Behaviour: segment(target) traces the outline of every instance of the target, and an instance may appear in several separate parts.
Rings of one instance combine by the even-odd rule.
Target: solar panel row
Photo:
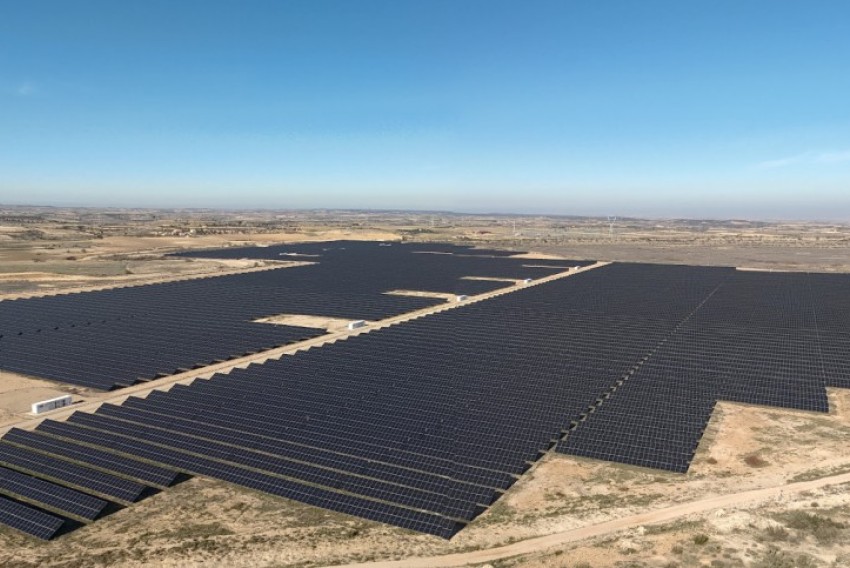
[[[53,538],[61,529],[65,523],[64,519],[47,513],[4,497],[0,496],[0,523],[35,537],[46,540]]]
[[[28,501],[53,511],[86,520],[93,520],[101,514],[108,504],[105,500],[47,481],[30,476],[4,467],[0,467],[0,493],[18,499]]]
[[[139,483],[121,478],[70,462],[4,442],[0,440],[0,464],[16,468],[33,475],[55,481],[103,496],[105,498],[121,502],[131,503],[137,501],[145,490],[145,486]]]
[[[7,498],[0,498],[0,522],[38,538],[50,539],[61,529],[72,528],[67,519],[89,522],[103,515],[111,503],[120,506],[136,502],[154,485],[164,488],[176,481],[177,472],[108,451],[69,441],[47,434],[12,429],[0,442],[0,494]]]
[[[14,444],[50,455],[80,463],[94,469],[131,478],[141,483],[163,488],[168,487],[176,481],[177,472],[135,460],[122,457],[110,452],[95,449],[84,445],[67,442],[35,432],[12,428],[1,441]]]

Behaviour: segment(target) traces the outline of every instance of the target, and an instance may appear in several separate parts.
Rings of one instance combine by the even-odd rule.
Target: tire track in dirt
[[[551,548],[591,538],[603,536],[644,525],[668,522],[688,515],[699,514],[722,508],[740,508],[791,494],[795,494],[850,482],[850,472],[814,480],[769,487],[712,497],[586,526],[489,549],[438,556],[411,558],[395,561],[383,561],[335,565],[326,568],[446,568],[475,565],[518,556],[539,553]]]

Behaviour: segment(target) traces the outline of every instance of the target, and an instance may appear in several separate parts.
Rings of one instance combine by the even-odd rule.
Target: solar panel
[[[135,479],[144,484],[150,484],[161,487],[167,487],[173,484],[177,476],[177,472],[86,446],[72,443],[34,432],[13,428],[2,439],[34,450],[38,450],[88,465],[95,468],[124,475]]]
[[[28,506],[0,496],[0,523],[7,526],[32,536],[45,540],[53,538],[65,523],[64,519],[38,510]]]
[[[40,479],[17,472],[0,466],[0,493],[16,498],[34,502],[45,508],[87,520],[93,520],[99,516],[107,505],[107,501]]]
[[[78,465],[69,461],[19,447],[0,440],[0,464],[25,471],[30,474],[73,486],[86,491],[92,491],[107,498],[129,503],[136,502],[140,497],[147,487],[139,483]]]

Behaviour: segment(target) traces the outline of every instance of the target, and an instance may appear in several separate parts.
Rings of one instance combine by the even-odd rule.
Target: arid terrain
[[[741,221],[623,220],[611,221],[589,218],[480,216],[441,213],[296,211],[292,212],[142,211],[33,208],[0,208],[0,295],[38,293],[59,289],[150,282],[166,278],[210,274],[263,266],[263,262],[169,259],[163,254],[182,249],[340,239],[373,239],[451,242],[547,254],[566,258],[734,266],[768,270],[850,271],[850,225],[830,223],[774,223]]]
[[[850,566],[850,455],[845,451],[850,434],[850,391],[830,391],[832,413],[828,415],[719,403],[688,475],[680,475],[552,454],[543,458],[489,510],[449,542],[288,501],[205,478],[194,478],[51,542],[43,543],[0,528],[0,565],[11,568],[123,566],[208,567],[314,567],[397,560],[397,566],[586,567],[716,567],[793,568]],[[432,214],[341,212],[226,213],[205,211],[106,211],[0,207],[0,299],[267,268],[265,262],[168,259],[163,254],[180,249],[334,239],[384,239],[435,240],[531,251],[542,257],[726,265],[765,270],[850,271],[850,226],[827,224],[620,220]],[[23,417],[31,402],[66,393],[85,399],[91,393],[0,371],[0,424]],[[327,318],[309,323],[336,331],[344,322]]]

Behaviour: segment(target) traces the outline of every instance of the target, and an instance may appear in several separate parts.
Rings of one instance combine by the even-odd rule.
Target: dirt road
[[[384,561],[338,565],[334,568],[443,568],[476,565],[512,557],[543,552],[547,549],[590,538],[598,537],[644,525],[668,522],[686,516],[723,508],[738,508],[780,498],[785,496],[850,482],[850,472],[814,480],[770,487],[708,498],[579,528],[535,538],[491,549],[430,557],[410,558],[398,561]]]

